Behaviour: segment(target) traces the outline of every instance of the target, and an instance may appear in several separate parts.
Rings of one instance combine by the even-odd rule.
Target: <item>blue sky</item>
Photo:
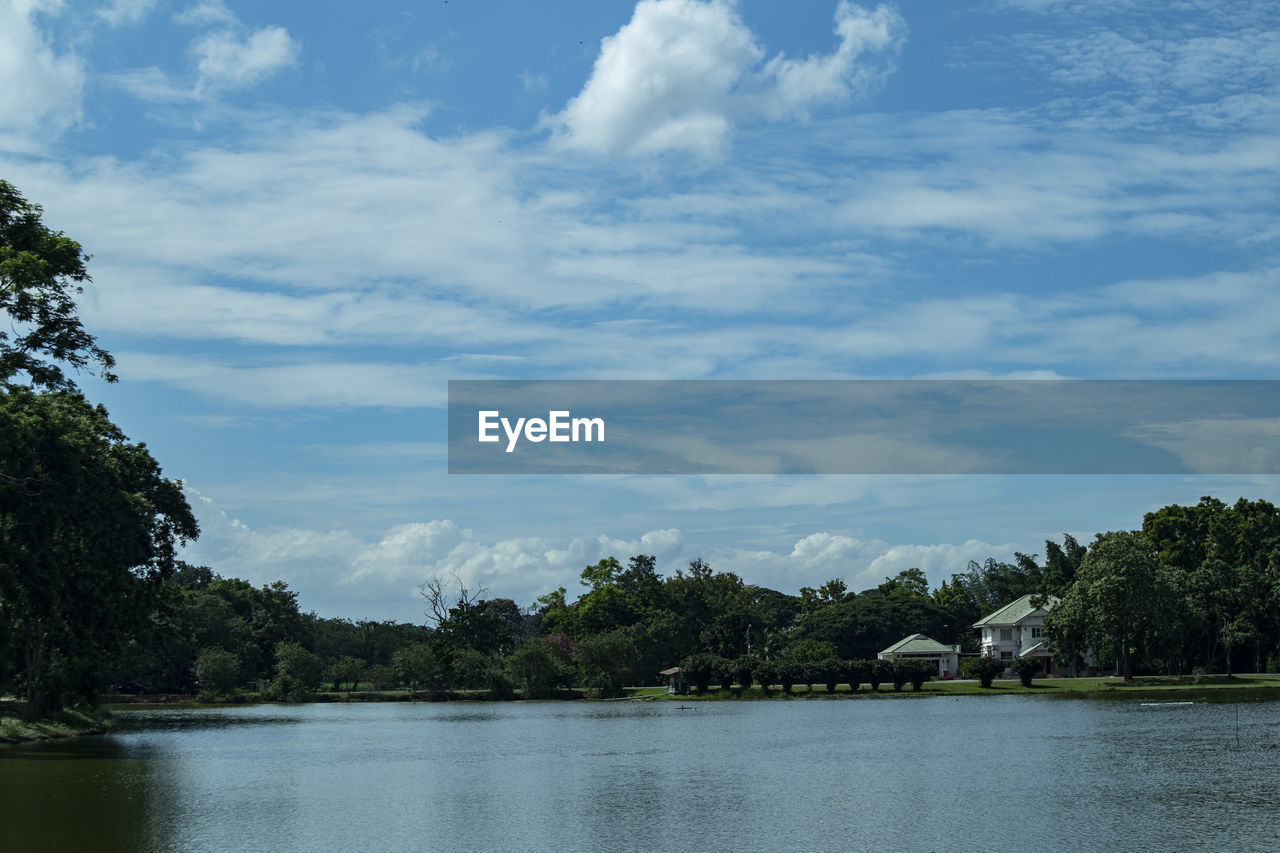
[[[1279,379],[1280,14],[1271,2],[1006,0],[885,4],[656,1],[639,2],[357,4],[0,0],[0,172],[94,256],[82,316],[119,360],[120,384],[84,386],[187,487],[205,532],[188,556],[258,583],[284,578],[320,614],[420,620],[419,583],[446,571],[523,603],[562,584],[575,591],[580,568],[602,556],[654,553],[667,573],[696,556],[788,593],[838,575],[858,589],[915,565],[937,582],[973,559],[1041,551],[1044,538],[1139,525],[1143,511],[1205,495],[1280,499],[1276,477],[449,477],[445,472],[445,392],[448,378],[593,379],[1038,378]]]

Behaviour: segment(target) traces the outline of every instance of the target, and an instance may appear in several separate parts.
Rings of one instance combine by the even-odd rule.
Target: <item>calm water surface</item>
[[[702,702],[683,712],[673,702],[309,705],[123,712],[120,732],[58,743],[0,747],[0,850],[277,851],[354,850],[938,850],[1280,850],[1280,701],[1241,701],[1146,705],[1136,701],[1025,696],[846,701]]]

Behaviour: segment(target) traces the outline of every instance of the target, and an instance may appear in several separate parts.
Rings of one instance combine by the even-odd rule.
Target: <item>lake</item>
[[[362,850],[844,850],[1275,850],[1280,837],[1280,703],[1239,695],[1192,702],[1031,696],[690,702],[575,702],[318,704],[123,711],[117,733],[42,744],[0,746],[0,850],[273,851]]]

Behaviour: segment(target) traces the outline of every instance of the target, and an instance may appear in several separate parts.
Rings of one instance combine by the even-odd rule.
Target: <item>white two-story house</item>
[[[973,624],[973,628],[981,631],[980,650],[982,654],[999,658],[1009,666],[1016,657],[1034,657],[1041,661],[1046,676],[1054,674],[1052,654],[1046,646],[1043,634],[1044,617],[1060,600],[1053,595],[1043,596],[1025,595]],[[1045,599],[1042,607],[1033,606],[1033,600]]]

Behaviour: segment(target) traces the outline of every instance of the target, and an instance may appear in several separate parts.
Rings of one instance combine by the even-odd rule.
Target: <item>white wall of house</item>
[[[981,644],[983,653],[1001,657],[1007,652],[1010,659],[1043,640],[1044,612],[1038,611],[1025,617],[1023,621],[1016,625],[995,626],[989,625],[982,628]]]

